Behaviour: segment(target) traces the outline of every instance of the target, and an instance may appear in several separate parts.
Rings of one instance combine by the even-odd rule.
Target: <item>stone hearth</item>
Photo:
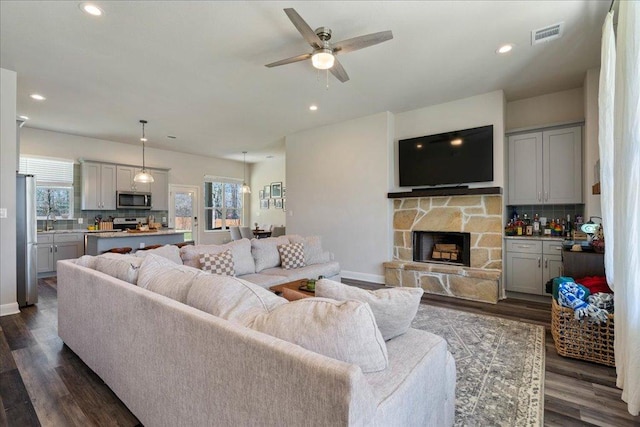
[[[385,284],[391,286],[423,287],[425,292],[492,303],[496,303],[498,299],[502,269],[502,236],[503,220],[502,215],[503,203],[501,195],[467,195],[463,196],[447,196],[406,198],[394,200],[394,215],[393,219],[394,235],[393,261],[385,263]],[[413,261],[413,248],[412,235],[413,231],[468,232],[471,238],[470,267],[445,265],[434,263]]]

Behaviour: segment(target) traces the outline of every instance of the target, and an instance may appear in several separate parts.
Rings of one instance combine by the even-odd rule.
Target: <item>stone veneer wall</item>
[[[395,199],[393,220],[394,236],[393,261],[385,263],[385,283],[390,286],[422,287],[425,292],[486,302],[497,303],[502,269],[502,240],[503,220],[502,216],[503,202],[501,195],[470,195]],[[467,267],[434,263],[413,262],[412,234],[413,230],[453,232],[469,232],[471,239],[471,266]]]

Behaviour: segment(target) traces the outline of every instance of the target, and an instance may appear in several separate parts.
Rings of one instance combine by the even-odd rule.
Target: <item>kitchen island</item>
[[[184,232],[171,229],[165,229],[161,230],[144,232],[125,231],[121,232],[105,232],[86,235],[86,247],[85,254],[90,255],[98,255],[113,248],[130,247],[135,251],[136,249],[151,245],[161,245],[179,243],[184,242]]]

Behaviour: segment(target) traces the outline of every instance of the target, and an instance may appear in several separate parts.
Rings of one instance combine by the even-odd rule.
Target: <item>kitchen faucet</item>
[[[51,216],[52,213],[51,210],[49,210],[46,217],[45,222],[45,231],[49,231],[54,230],[54,227],[53,225],[56,221],[55,216],[54,214],[52,219]]]

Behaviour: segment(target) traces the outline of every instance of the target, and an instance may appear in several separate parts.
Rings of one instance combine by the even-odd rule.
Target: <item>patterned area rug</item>
[[[544,388],[544,343],[545,332],[544,327],[495,317],[475,314],[421,304],[412,326],[441,336],[447,340],[450,351],[455,358],[457,374],[455,426],[540,426],[543,422]]]

